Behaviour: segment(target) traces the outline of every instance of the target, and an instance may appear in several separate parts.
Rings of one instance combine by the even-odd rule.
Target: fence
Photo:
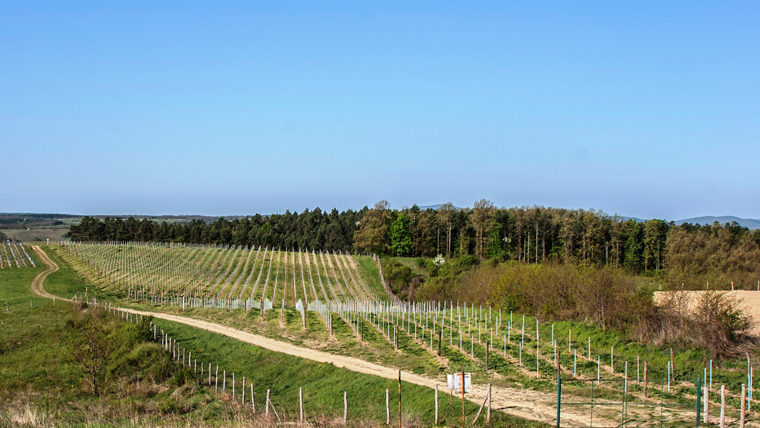
[[[557,427],[681,427],[707,425],[714,423],[720,427],[733,426],[744,427],[749,415],[749,401],[744,384],[739,398],[725,390],[725,386],[720,386],[719,401],[711,403],[709,387],[703,384],[702,379],[673,381],[665,380],[647,380],[640,382],[616,379],[610,380],[566,378],[557,377]],[[735,409],[727,408],[727,399],[740,402],[738,415]],[[563,408],[573,407],[572,419],[563,420]]]

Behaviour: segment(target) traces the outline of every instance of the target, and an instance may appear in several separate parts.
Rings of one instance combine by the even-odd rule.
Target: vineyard
[[[121,245],[96,243],[73,243],[66,246],[117,288],[136,295],[149,296],[158,299],[181,296],[194,301],[198,299],[211,300],[238,307],[246,302],[273,307],[286,306],[295,307],[298,301],[309,302],[378,302],[378,296],[368,286],[353,258],[345,254],[309,251],[291,251],[269,248],[253,248],[142,244],[130,243]]]
[[[302,335],[300,344],[339,342],[336,353],[349,346],[374,349],[376,355],[391,354],[397,358],[390,364],[405,367],[400,360],[411,360],[414,372],[440,379],[441,374],[466,370],[474,374],[476,382],[494,384],[498,401],[499,388],[529,388],[549,395],[558,388],[558,377],[562,377],[562,416],[583,424],[617,421],[642,422],[659,418],[671,424],[694,421],[695,412],[708,412],[713,421],[721,414],[736,418],[753,397],[753,368],[749,354],[744,368],[733,362],[722,368],[694,360],[693,355],[680,355],[618,342],[607,331],[569,323],[548,323],[520,314],[458,302],[401,302],[382,288],[382,269],[376,257],[298,250],[285,251],[280,249],[171,245],[167,244],[61,243],[66,253],[82,261],[111,289],[123,293],[130,303],[166,310],[241,310],[248,323],[264,322],[267,311],[280,312],[279,323],[283,340],[288,340],[287,314],[298,314],[296,324]],[[728,385],[722,398],[716,392],[720,384]],[[388,362],[379,356],[375,361]],[[727,407],[720,411],[722,401]]]
[[[23,243],[14,244],[9,241],[8,243],[3,243],[0,247],[0,268],[15,268],[36,267],[35,263],[29,254]]]

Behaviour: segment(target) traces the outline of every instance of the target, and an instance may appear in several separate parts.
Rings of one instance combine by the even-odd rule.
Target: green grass
[[[371,419],[377,421],[385,421],[385,390],[390,390],[391,421],[397,420],[393,415],[397,414],[398,404],[398,381],[360,374],[328,364],[314,362],[300,358],[272,352],[220,335],[157,319],[157,324],[184,347],[193,351],[193,357],[207,365],[212,362],[212,371],[218,365],[227,371],[229,391],[232,371],[239,382],[244,375],[248,382],[253,382],[257,399],[261,404],[267,389],[271,390],[272,401],[279,412],[287,415],[290,420],[295,419],[298,412],[298,390],[303,387],[306,414],[309,418],[326,415],[333,417],[342,416],[344,390],[348,393],[349,419]],[[402,382],[402,412],[420,420],[425,425],[432,425],[434,412],[434,391],[428,388]],[[461,421],[461,400],[450,407],[441,390],[439,413],[440,423],[444,425],[453,425]],[[492,415],[492,424],[499,426],[548,426],[540,423],[527,421],[497,412]],[[466,411],[470,422],[477,409],[476,404],[466,402]]]
[[[389,299],[381,282],[377,266],[370,256],[353,256],[353,258],[356,263],[361,276],[370,291],[373,292],[376,297],[382,301],[388,301]]]

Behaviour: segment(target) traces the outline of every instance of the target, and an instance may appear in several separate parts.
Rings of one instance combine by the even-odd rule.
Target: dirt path
[[[391,379],[398,379],[398,370],[351,357],[332,354],[312,349],[299,347],[292,344],[249,333],[217,324],[190,318],[155,312],[133,310],[125,308],[128,312],[179,323],[223,335],[272,351],[303,358],[318,362],[327,363],[356,372]],[[509,414],[552,424],[556,419],[555,394],[525,389],[494,387],[492,393],[492,407],[496,410],[502,410]],[[32,291],[40,296],[53,299],[53,295],[46,292],[43,287],[44,279],[59,268],[44,252],[39,246],[33,246],[34,251],[47,266],[46,270],[35,277],[31,285]],[[437,385],[444,391],[448,388],[444,382],[402,371],[402,380],[417,385],[433,388]],[[569,423],[575,426],[583,426],[587,424],[588,417],[585,413],[575,414],[565,408],[562,412],[563,423]],[[472,393],[467,395],[467,399],[478,404],[482,403],[487,393],[487,385],[473,385]],[[606,421],[595,419],[594,423],[602,423]]]
[[[46,270],[38,274],[33,280],[31,284],[31,289],[34,293],[44,297],[52,299],[58,297],[45,292],[43,285],[44,281],[48,275],[59,270],[58,265],[51,260],[39,246],[32,246],[33,250],[46,266]]]

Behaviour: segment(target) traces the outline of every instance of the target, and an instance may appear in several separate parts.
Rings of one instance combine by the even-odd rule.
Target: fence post
[[[270,399],[270,389],[267,389],[266,397],[265,410],[265,415],[268,415],[269,411]]]
[[[401,416],[401,404],[402,400],[401,383],[401,370],[399,370],[398,373],[398,394],[399,398],[398,411],[398,422],[399,428],[401,428],[402,424]],[[440,343],[439,341],[439,345],[440,347]]]
[[[300,412],[300,416],[299,421],[302,425],[303,423],[304,414],[303,409],[303,401],[302,388],[299,388],[299,398]]]
[[[701,390],[701,378],[698,377],[697,381],[696,396],[696,426],[699,427],[700,421],[700,405],[701,405],[700,401],[701,397],[700,398]]]
[[[556,424],[557,428],[560,428],[561,424],[561,377],[558,373],[557,380],[557,411]],[[558,362],[558,366],[559,368],[559,364]]]
[[[438,346],[438,355],[441,355],[442,337],[442,330],[438,332],[438,336],[439,341]]]
[[[646,357],[644,360],[644,388],[643,393],[644,391],[644,397],[647,398],[648,377],[648,363]]]
[[[386,389],[386,425],[389,425],[389,391],[390,390]]]
[[[742,383],[741,407],[740,420],[740,428],[744,428],[745,424],[745,405],[746,385]]]
[[[439,391],[438,385],[436,385],[435,390],[435,425],[438,425],[438,389]]]
[[[703,397],[703,422],[708,425],[708,414],[709,392],[709,387],[707,383],[706,381],[703,387],[704,392]]]
[[[347,391],[344,391],[344,414],[343,423],[346,424],[347,422],[347,407],[348,409],[347,400]]]
[[[492,403],[491,396],[492,386],[490,382],[488,385],[488,395],[487,412],[487,416],[486,420],[487,424],[490,424],[491,408],[491,401]]]
[[[720,418],[719,422],[720,426],[720,428],[725,428],[725,407],[726,403],[725,398],[725,385],[721,385],[720,394],[721,392],[721,403]]]

